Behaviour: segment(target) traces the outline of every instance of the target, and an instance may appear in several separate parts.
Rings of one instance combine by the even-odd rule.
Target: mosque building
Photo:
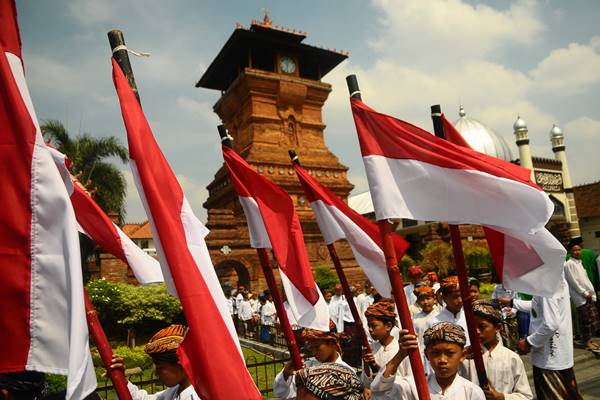
[[[524,120],[519,115],[513,125],[513,131],[518,151],[518,159],[514,156],[508,143],[492,129],[483,123],[469,116],[461,104],[459,111],[459,116],[454,125],[471,147],[478,151],[500,159],[518,164],[532,171],[532,178],[550,197],[556,209],[546,227],[564,244],[571,238],[581,235],[572,183],[565,151],[564,133],[556,124],[550,129],[549,138],[555,158],[534,157],[531,152],[528,127]],[[413,251],[418,252],[427,242],[435,240],[448,240],[450,234],[446,223],[404,219],[397,225],[397,231],[406,237],[413,247]],[[369,191],[349,197],[349,205],[362,214],[368,216],[375,214]],[[484,233],[480,226],[472,225],[460,225],[462,239],[484,242]]]

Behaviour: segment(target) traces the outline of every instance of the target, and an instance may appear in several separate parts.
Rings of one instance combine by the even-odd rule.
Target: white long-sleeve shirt
[[[263,325],[271,326],[275,325],[276,319],[276,310],[274,305],[272,301],[267,300],[260,308],[260,323]]]
[[[290,375],[287,380],[284,378],[284,374],[282,369],[275,378],[273,386],[273,394],[275,398],[280,399],[296,399],[296,383],[295,385],[294,375]],[[304,367],[310,367],[319,365],[323,364],[313,357],[308,359],[304,363]],[[354,369],[344,362],[339,354],[337,354],[337,357],[334,363],[342,365],[354,371]]]
[[[438,314],[428,320],[426,328],[427,329],[439,322],[449,322],[460,326],[464,329],[466,337],[466,343],[467,347],[470,343],[470,340],[468,334],[466,319],[462,307],[458,314],[454,314],[444,307]]]
[[[133,400],[200,400],[200,397],[196,393],[192,385],[183,390],[179,395],[178,392],[179,385],[177,385],[155,394],[149,394],[144,390],[140,389],[129,381],[127,386]]]
[[[251,303],[247,300],[242,300],[239,305],[238,312],[238,318],[243,321],[247,321],[251,319],[253,314],[253,309],[252,311]]]
[[[593,301],[596,301],[596,297],[594,288],[586,272],[580,259],[571,258],[565,262],[565,276],[568,283],[571,298],[576,307],[579,307],[585,305],[587,301],[587,296],[592,295]]]
[[[380,367],[380,370],[385,368],[386,364],[399,352],[399,342],[394,338],[387,346],[383,346],[381,343],[377,342],[372,343],[371,347],[376,364]],[[407,356],[400,364],[397,371],[396,376],[402,377],[412,375],[412,372],[409,359]],[[370,387],[371,384],[376,375],[372,371],[370,375],[366,375],[364,368],[360,378],[366,388]],[[372,395],[372,400],[386,400],[385,392],[381,393],[373,390]]]
[[[411,283],[403,287],[404,291],[409,306],[415,304],[417,299],[416,295],[414,293],[415,285]]]
[[[561,288],[550,298],[535,296],[530,301],[514,299],[513,304],[520,311],[529,312],[531,316],[529,329],[530,335],[525,339],[532,347],[532,364],[538,368],[552,370],[563,370],[573,367],[573,339],[569,289],[563,275]]]
[[[533,396],[524,365],[520,357],[514,352],[507,348],[505,348],[500,340],[491,352],[487,348],[483,353],[483,359],[487,376],[490,381],[497,391],[503,393],[506,400],[532,400]],[[463,363],[468,376],[463,376],[473,382],[478,382],[478,378],[473,360],[469,360],[468,363]]]
[[[485,395],[480,387],[456,374],[453,383],[443,392],[434,375],[430,375],[427,380],[431,400],[485,400]],[[371,386],[374,393],[377,388],[378,392],[383,393],[381,399],[390,400],[418,400],[419,398],[416,386],[412,377],[408,377],[397,379],[393,376],[386,378],[383,377],[383,369],[376,377]]]

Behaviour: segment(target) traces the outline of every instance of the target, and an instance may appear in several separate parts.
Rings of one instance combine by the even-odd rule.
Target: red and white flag
[[[251,246],[255,248],[272,248],[279,266],[281,280],[291,311],[300,326],[329,332],[329,317],[328,306],[314,280],[306,251],[300,223],[291,198],[284,190],[260,175],[242,158],[232,149],[226,146],[222,146],[224,160],[230,172],[232,182],[238,194],[248,225]]]
[[[527,233],[484,225],[483,227],[490,250],[496,269],[504,287],[533,295],[550,296],[559,287],[566,251],[560,242],[545,228],[533,233]],[[446,140],[463,147],[471,148],[470,146],[454,126],[442,115],[442,122]],[[530,179],[531,171],[520,167],[523,179]]]
[[[64,154],[49,145],[49,150],[62,177],[70,197],[81,232],[89,237],[94,241],[105,251],[124,261],[132,270],[139,283],[145,285],[164,281],[159,262],[141,249],[110,219],[85,190],[71,175],[68,169],[68,160]]]
[[[485,224],[526,233],[533,233],[542,229],[552,214],[553,205],[548,196],[522,172],[522,168],[487,155],[450,143],[408,123],[374,111],[357,99],[350,100],[377,219],[402,218],[445,221],[455,224]]]
[[[0,210],[0,267],[2,278],[0,282],[0,342],[3,346],[0,361],[0,372],[34,371],[67,375],[67,399],[82,399],[95,390],[96,380],[89,348],[77,224],[70,200],[60,175],[44,143],[25,79],[15,4],[11,1],[0,1],[0,180],[3,192]]]
[[[341,239],[347,240],[358,263],[379,293],[384,297],[391,297],[391,286],[387,270],[385,256],[382,249],[382,243],[378,226],[351,208],[340,198],[312,177],[298,164],[294,162],[294,167],[313,211],[326,244],[330,244]],[[399,235],[394,234],[393,238],[398,259],[402,257],[410,245]]]
[[[120,67],[113,58],[113,79],[119,99],[128,139],[131,166],[136,184],[150,222],[166,284],[180,297],[189,330],[178,352],[179,359],[191,380],[196,391],[202,399],[262,399],[261,395],[246,368],[242,352],[223,292],[211,261],[204,239],[209,231],[195,216],[175,176],[157,143],[141,108]]]

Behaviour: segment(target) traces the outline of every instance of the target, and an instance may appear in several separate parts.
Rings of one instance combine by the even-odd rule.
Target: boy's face
[[[478,300],[480,297],[480,291],[478,286],[476,285],[470,285],[469,288],[469,292],[471,297],[473,301]]]
[[[332,293],[328,291],[326,293],[325,291],[324,298],[327,303],[329,303],[330,302],[332,297]]]
[[[499,329],[499,325],[495,325],[491,322],[486,319],[475,316],[475,320],[480,341],[482,345],[487,346],[497,340],[497,334]]]
[[[435,304],[435,299],[433,295],[423,295],[418,297],[417,302],[417,303],[424,313],[425,311],[426,315],[432,311]]]
[[[446,305],[446,307],[451,313],[457,314],[462,308],[462,299],[458,290],[455,290],[443,296],[443,299]]]
[[[331,362],[335,361],[335,356],[337,352],[337,348],[336,344],[332,341],[320,340],[311,340],[307,342],[307,347],[309,354],[315,357],[318,361],[322,363],[327,362]]]
[[[161,383],[168,387],[172,387],[177,385],[184,381],[187,377],[187,376],[183,368],[180,364],[176,363],[161,361],[154,361],[157,376]]]
[[[441,341],[440,341],[429,344],[426,349],[425,353],[437,377],[442,378],[449,378],[453,376],[457,373],[460,363],[464,360],[463,347],[455,343]]]
[[[576,245],[572,247],[570,252],[572,257],[579,260],[581,252],[581,247],[578,245]]]
[[[368,318],[368,324],[369,332],[374,340],[378,341],[382,340],[386,338],[390,335],[393,325],[389,322],[384,322],[379,319],[375,318]]]

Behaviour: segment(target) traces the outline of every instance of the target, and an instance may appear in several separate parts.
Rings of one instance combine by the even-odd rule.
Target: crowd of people
[[[369,283],[353,285],[350,291],[361,321],[358,325],[352,316],[349,300],[343,294],[341,285],[323,293],[330,311],[330,330],[326,332],[300,328],[287,312],[305,356],[303,368],[297,371],[290,360],[277,375],[273,384],[273,395],[279,399],[373,399],[419,399],[408,356],[411,351],[419,351],[425,370],[431,399],[533,399],[532,390],[520,355],[531,353],[534,387],[538,399],[581,399],[573,369],[573,347],[578,346],[598,354],[600,350],[592,338],[600,332],[600,321],[596,294],[599,289],[600,258],[586,256],[580,238],[569,243],[569,257],[564,266],[564,275],[560,289],[551,297],[528,296],[513,292],[497,284],[490,299],[480,299],[480,282],[473,278],[468,279],[469,291],[488,381],[480,384],[473,360],[474,349],[470,345],[458,278],[450,275],[440,281],[434,272],[426,273],[416,266],[407,270],[408,282],[404,291],[413,319],[414,335],[401,328],[394,300],[381,297]],[[180,325],[172,325],[157,332],[144,348],[154,362],[159,379],[168,387],[165,391],[152,395],[130,383],[128,387],[133,399],[182,400],[199,399],[177,356],[177,349],[185,336],[186,328]],[[236,290],[226,292],[230,312],[240,333],[254,332],[260,327],[256,339],[270,343],[275,333],[271,330],[279,323],[271,293],[267,290],[257,296],[240,285]],[[33,372],[0,374],[0,396],[4,399],[42,399],[46,388],[44,374]],[[359,326],[363,327],[370,343],[370,351],[361,348]],[[125,370],[122,357],[114,356],[112,368]]]

